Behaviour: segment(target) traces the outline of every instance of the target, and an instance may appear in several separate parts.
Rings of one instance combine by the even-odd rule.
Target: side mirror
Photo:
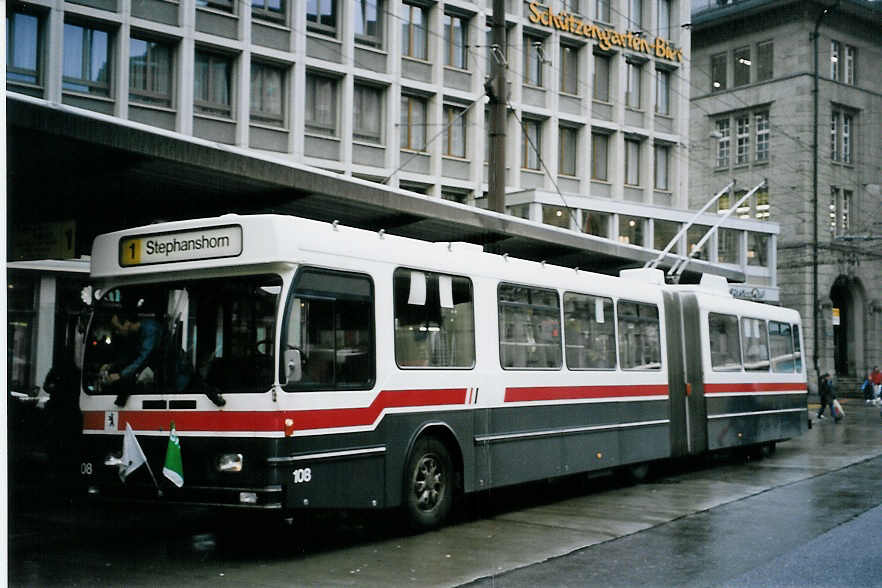
[[[299,382],[302,378],[302,370],[301,351],[298,349],[287,349],[284,354],[285,370],[286,382]]]

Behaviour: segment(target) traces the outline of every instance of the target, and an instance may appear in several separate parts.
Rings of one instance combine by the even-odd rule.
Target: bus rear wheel
[[[426,437],[417,441],[411,453],[405,472],[405,510],[409,525],[414,530],[423,531],[435,528],[442,524],[450,512],[453,501],[453,485],[454,475],[452,462],[449,452],[443,443],[432,437]]]

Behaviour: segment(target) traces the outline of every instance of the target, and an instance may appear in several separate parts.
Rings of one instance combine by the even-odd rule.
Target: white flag
[[[125,481],[128,475],[147,462],[146,457],[129,423],[127,421],[123,442],[123,448],[121,462],[119,465],[119,475],[122,481]]]

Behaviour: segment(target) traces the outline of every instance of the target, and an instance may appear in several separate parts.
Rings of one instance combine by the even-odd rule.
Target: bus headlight
[[[241,472],[243,467],[243,454],[224,454],[217,457],[216,466],[217,471],[222,472]]]

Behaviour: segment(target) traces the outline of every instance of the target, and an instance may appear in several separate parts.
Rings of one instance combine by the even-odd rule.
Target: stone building
[[[850,0],[824,2],[771,0],[705,1],[692,2],[692,94],[690,180],[693,207],[699,204],[701,195],[736,179],[735,197],[767,178],[767,185],[738,209],[737,216],[779,223],[777,276],[782,304],[798,309],[802,313],[808,365],[815,371],[835,373],[844,392],[853,391],[868,369],[882,362],[882,156],[882,79],[880,75],[882,3]],[[720,208],[735,202],[723,197]]]

